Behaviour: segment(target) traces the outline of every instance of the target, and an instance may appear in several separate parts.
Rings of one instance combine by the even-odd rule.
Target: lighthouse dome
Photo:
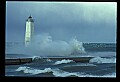
[[[27,20],[29,22],[34,22],[34,19],[33,21],[32,16],[29,16]]]

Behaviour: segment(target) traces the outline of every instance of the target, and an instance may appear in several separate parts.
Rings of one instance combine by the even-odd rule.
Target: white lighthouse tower
[[[26,21],[26,25],[25,38],[25,46],[28,46],[30,43],[32,39],[34,31],[34,21],[30,15]]]

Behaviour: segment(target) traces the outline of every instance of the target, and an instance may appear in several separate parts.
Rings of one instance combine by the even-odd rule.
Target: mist
[[[83,43],[79,41],[75,38],[71,38],[69,41],[57,40],[52,40],[52,35],[51,37],[49,33],[43,33],[45,34],[41,34],[34,36],[31,42],[27,47],[23,46],[16,46],[10,51],[7,53],[11,53],[24,54],[31,56],[64,56],[77,55],[82,53],[83,55],[85,52],[85,50],[82,44]]]

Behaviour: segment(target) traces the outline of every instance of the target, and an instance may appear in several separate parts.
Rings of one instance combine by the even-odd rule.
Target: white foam
[[[33,56],[32,59],[32,61],[41,59],[41,57],[39,56]]]
[[[68,60],[64,59],[60,61],[56,61],[55,64],[56,65],[66,63],[75,62],[72,60],[66,59]]]
[[[76,73],[71,73],[63,71],[59,69],[56,69],[46,68],[42,70],[40,70],[32,68],[25,66],[24,67],[20,67],[15,71],[23,71],[25,73],[35,74],[46,73],[52,72],[55,77],[67,77],[73,75],[78,76],[78,74]]]
[[[46,59],[47,62],[52,62],[52,60],[50,59]]]
[[[25,67],[20,67],[15,71],[22,71],[26,69],[31,68],[29,67],[23,66]]]
[[[28,67],[24,66],[26,67],[20,67],[15,71],[23,71],[25,73],[38,74],[43,73],[47,73],[52,72],[52,69],[50,68],[46,68],[42,70],[35,69]]]
[[[75,38],[73,39],[68,43],[71,45],[73,52],[71,54],[75,55],[74,54],[82,53],[86,53],[85,50],[84,46],[83,48],[83,43],[79,41]]]
[[[88,62],[93,63],[116,63],[116,58],[106,58],[97,57],[90,59],[90,61]]]
[[[72,72],[68,72],[58,69],[56,69],[46,68],[42,70],[32,68],[25,66],[21,67],[20,67],[15,71],[21,71],[25,73],[35,74],[46,73],[51,73],[49,72],[54,73],[52,74],[56,77],[67,77],[71,76],[84,77],[103,77],[107,78],[111,77],[115,78],[116,77],[116,73],[113,73],[105,75],[97,76],[99,75],[92,75],[83,73],[75,72],[70,73]]]
[[[77,76],[79,76],[76,71],[76,73],[70,73],[65,71],[59,70],[61,69],[57,69],[53,71],[53,75],[56,77],[68,77],[72,75]]]
[[[103,75],[94,75],[86,74],[82,72],[81,73],[77,72],[74,72],[70,73],[72,72],[67,72],[59,69],[55,69],[54,71],[53,69],[53,75],[56,77],[68,77],[72,76],[81,77],[97,77],[110,78],[115,78],[116,77],[116,73],[114,73]]]
[[[33,56],[32,59],[32,61],[42,60],[48,62],[52,62],[52,60],[48,59],[50,58],[44,59],[44,57],[37,56]]]

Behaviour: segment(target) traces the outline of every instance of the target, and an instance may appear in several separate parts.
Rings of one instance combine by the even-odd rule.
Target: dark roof
[[[34,22],[34,19],[33,21],[31,14],[26,21]]]
[[[28,18],[32,18],[31,14]]]

